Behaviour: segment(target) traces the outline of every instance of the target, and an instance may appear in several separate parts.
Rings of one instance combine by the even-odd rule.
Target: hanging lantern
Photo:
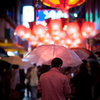
[[[68,36],[65,40],[66,47],[67,45],[68,47],[69,49],[70,47],[73,42],[73,40],[69,37]]]
[[[82,34],[82,36],[85,40],[85,38],[89,37],[89,33],[88,35],[87,33],[83,31]]]
[[[73,42],[70,46],[70,48],[76,47],[80,46],[74,41]]]
[[[78,33],[80,30],[78,23],[74,22],[71,22],[67,24],[67,33],[70,35],[68,36],[72,36],[74,33]]]
[[[32,30],[33,34],[40,36],[41,34],[44,35],[45,35],[46,31],[45,27],[43,25],[39,24],[40,25],[34,25]]]
[[[23,35],[23,39],[24,38],[28,41],[32,34],[31,29],[30,28],[26,28],[25,35]]]
[[[60,20],[58,19],[53,19],[55,20],[51,20],[49,24],[49,27],[50,31],[55,31],[53,32],[60,31],[62,30],[62,24]]]
[[[75,43],[79,45],[80,44],[82,43],[83,39],[81,38],[76,38],[74,41]]]
[[[16,34],[22,38],[23,38],[24,34],[25,36],[26,27],[22,25],[18,25],[20,26],[17,26],[15,30]]]
[[[86,1],[84,0],[40,0],[42,1],[44,5],[55,8],[66,10],[72,7],[78,6],[84,3]]]
[[[60,39],[62,39],[66,38],[66,32],[65,31],[61,31],[58,35]]]
[[[84,22],[82,25],[81,31],[83,32],[87,32],[85,33],[89,34],[94,31],[95,31],[95,26],[93,22]]]

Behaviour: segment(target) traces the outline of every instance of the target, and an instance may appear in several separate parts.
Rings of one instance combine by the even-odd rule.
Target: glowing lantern
[[[59,43],[57,44],[61,45],[65,44],[65,40],[63,39],[59,40]]]
[[[83,31],[82,34],[83,38],[85,38],[89,37],[89,33],[88,35],[87,33]]]
[[[78,23],[74,22],[71,22],[67,24],[67,32],[71,37],[74,33],[78,33],[80,29]]]
[[[39,24],[40,25],[34,25],[32,31],[34,34],[39,36],[42,35],[40,34],[45,35],[46,31],[45,27],[43,25]]]
[[[39,41],[38,38],[39,40],[38,36],[31,35],[31,37],[29,39],[30,44],[33,44],[31,45],[36,46],[38,41]]]
[[[36,41],[31,41],[30,43],[31,45],[36,46],[38,42]]]
[[[70,38],[66,38],[65,42],[66,46],[68,46],[69,49],[70,47],[70,46],[73,42],[74,41]]]
[[[30,36],[31,38],[32,33],[30,28],[26,28],[25,35],[23,35],[23,39],[24,38],[27,40],[29,40]]]
[[[95,31],[95,26],[93,22],[85,22],[82,24],[82,28],[81,29],[83,33],[83,31],[86,32],[88,34],[89,34],[94,31]]]
[[[56,19],[52,20],[51,20],[49,24],[49,28],[50,30],[55,32],[56,31],[61,31],[62,29],[62,24],[60,20]]]
[[[66,33],[63,31],[61,31],[58,35],[60,39],[62,39],[66,38]]]
[[[82,38],[77,38],[73,41],[77,44],[81,44],[82,42]]]
[[[25,36],[26,27],[22,25],[18,25],[20,26],[17,26],[15,30],[16,34],[22,38],[23,38],[24,34]]]
[[[45,4],[47,6],[60,9],[68,9],[72,7],[78,6],[85,2],[85,0],[40,0],[44,2],[42,3]]]
[[[70,46],[70,48],[74,47],[78,47],[78,44],[75,42],[73,42]]]

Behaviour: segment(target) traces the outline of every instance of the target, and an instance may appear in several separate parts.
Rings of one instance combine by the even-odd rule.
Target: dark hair
[[[88,70],[85,64],[83,64],[85,63],[81,64],[80,69],[80,73],[88,73]]]
[[[36,66],[36,63],[35,63],[32,65]]]
[[[54,67],[59,67],[60,64],[62,67],[63,61],[59,58],[54,58],[51,63],[51,66]]]
[[[13,70],[14,69],[18,69],[19,67],[19,65],[12,65]]]
[[[87,65],[87,61],[86,60],[82,60],[85,65]]]

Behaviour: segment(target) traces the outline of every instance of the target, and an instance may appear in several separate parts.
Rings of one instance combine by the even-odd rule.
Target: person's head
[[[34,63],[33,66],[36,67],[36,63]]]
[[[82,60],[85,65],[87,65],[87,60],[83,59],[85,60]]]
[[[19,65],[12,65],[13,70],[14,69],[18,69],[19,67]]]
[[[51,63],[51,64],[52,67],[56,67],[57,68],[62,66],[63,62],[60,58],[54,58]]]
[[[79,69],[80,74],[81,73],[85,73],[83,74],[88,73],[88,70],[85,64],[81,64],[80,68]]]

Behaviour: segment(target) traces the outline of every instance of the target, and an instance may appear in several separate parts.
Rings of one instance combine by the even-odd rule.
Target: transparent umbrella
[[[82,63],[82,61],[77,54],[73,51],[63,46],[51,44],[47,44],[49,45],[41,45],[37,47],[32,51],[24,57],[26,59],[31,62],[33,62],[37,64],[42,64],[46,62],[49,62],[47,64],[51,65],[50,61],[54,58],[57,57],[61,58],[63,60],[63,64],[62,67],[66,67],[69,66],[73,67],[78,65]]]

